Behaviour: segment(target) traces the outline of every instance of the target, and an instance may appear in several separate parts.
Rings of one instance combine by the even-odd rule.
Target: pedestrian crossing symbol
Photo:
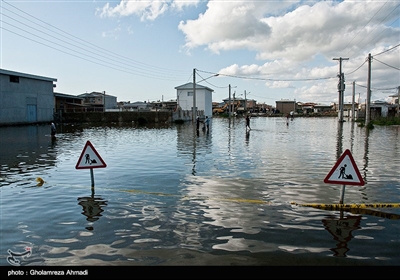
[[[81,169],[98,168],[102,168],[106,167],[106,164],[98,153],[95,149],[90,141],[87,141],[85,146],[76,165],[76,169]]]
[[[364,181],[358,169],[350,151],[347,149],[342,155],[332,169],[328,174],[324,180],[325,183],[339,184],[346,185],[357,185],[362,186],[364,185]]]

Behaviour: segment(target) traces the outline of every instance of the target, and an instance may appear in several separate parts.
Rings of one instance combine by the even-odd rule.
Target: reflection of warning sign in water
[[[336,248],[330,249],[334,252],[336,256],[344,257],[349,250],[348,247],[348,243],[352,238],[352,231],[356,230],[360,228],[360,224],[361,216],[349,216],[345,218],[335,219],[326,219],[322,220],[325,227],[338,243]]]
[[[87,141],[85,146],[76,165],[76,169],[100,168],[106,167],[106,164],[100,156],[93,146],[90,141]]]
[[[339,184],[346,185],[360,185],[360,186],[364,185],[364,181],[358,169],[350,151],[347,149],[342,155],[332,169],[328,174],[324,180],[325,183]]]

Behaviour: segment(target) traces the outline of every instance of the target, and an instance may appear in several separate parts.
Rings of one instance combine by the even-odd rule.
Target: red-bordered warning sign
[[[347,149],[342,155],[332,169],[328,174],[324,180],[325,183],[339,184],[346,185],[357,185],[362,186],[364,185],[364,181],[357,167],[350,150]]]
[[[76,165],[75,169],[81,169],[98,168],[102,168],[106,167],[106,164],[94,147],[90,141],[87,141],[85,146]]]

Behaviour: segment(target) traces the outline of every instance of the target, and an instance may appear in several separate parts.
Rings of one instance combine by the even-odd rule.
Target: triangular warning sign
[[[325,183],[339,184],[346,185],[357,185],[362,186],[364,185],[364,181],[358,169],[350,151],[347,149],[342,155],[332,169],[328,174],[324,180]]]
[[[93,146],[90,141],[87,141],[85,146],[76,165],[76,169],[100,168],[106,167],[106,164],[100,156]]]

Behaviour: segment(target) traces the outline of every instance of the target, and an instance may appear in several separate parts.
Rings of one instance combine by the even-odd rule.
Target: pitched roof
[[[54,92],[54,96],[58,97],[69,98],[79,99],[83,99],[83,97],[73,95],[67,94],[62,93]]]
[[[184,89],[193,89],[193,83],[188,83],[175,87],[175,89],[183,90]],[[214,90],[208,87],[197,84],[196,85],[196,90],[199,89],[205,89],[209,91],[213,92]]]
[[[12,76],[16,76],[33,79],[47,81],[56,82],[57,80],[58,79],[48,77],[40,76],[24,73],[13,71],[2,69],[0,67],[0,74],[8,75]]]
[[[115,96],[107,94],[106,94],[103,92],[94,92],[95,91],[88,93],[88,92],[81,94],[77,95],[80,97],[89,97],[104,96],[115,97]]]

